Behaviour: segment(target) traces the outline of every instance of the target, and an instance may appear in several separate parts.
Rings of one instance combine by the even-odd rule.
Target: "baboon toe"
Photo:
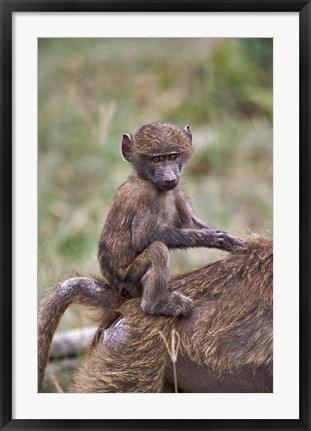
[[[187,316],[190,314],[194,307],[192,300],[180,293],[176,292],[172,292],[170,296],[164,299],[159,303],[155,305],[151,305],[142,300],[141,306],[144,312],[148,314],[160,315],[175,316]]]
[[[172,292],[171,299],[174,311],[174,315],[172,312],[172,315],[179,316],[188,316],[192,311],[194,307],[193,301],[189,298],[180,293],[176,292]]]

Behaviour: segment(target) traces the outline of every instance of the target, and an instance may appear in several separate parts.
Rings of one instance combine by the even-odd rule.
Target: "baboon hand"
[[[207,247],[212,247],[217,248],[228,251],[232,250],[237,247],[245,247],[247,244],[247,242],[240,239],[232,236],[226,232],[218,229],[214,230],[203,229],[206,231],[206,243]]]
[[[234,247],[240,247],[244,248],[247,247],[248,243],[246,240],[243,240],[239,238],[233,238],[232,236],[232,238],[234,242]]]
[[[208,247],[212,247],[216,248],[225,249],[231,245],[230,236],[230,235],[223,231],[216,229],[202,229],[202,232],[204,236],[205,240],[205,245]]]
[[[118,290],[122,297],[123,296],[125,298],[136,298],[141,296],[141,292],[137,287],[137,286],[132,284],[132,283],[127,282],[123,282],[119,287]]]
[[[222,243],[222,247],[221,248],[227,251],[229,251],[233,250],[238,247],[245,247],[247,244],[247,242],[242,240],[238,238],[236,238],[224,232],[223,235]]]
[[[226,236],[224,239],[224,249],[228,251],[234,250],[236,248],[243,248],[247,246],[247,241],[245,241],[239,238],[234,237],[228,234],[226,234]]]

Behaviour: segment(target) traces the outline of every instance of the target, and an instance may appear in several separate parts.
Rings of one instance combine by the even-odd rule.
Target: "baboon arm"
[[[237,245],[242,245],[240,241],[232,237],[227,233],[223,231],[209,227],[197,229],[193,228],[180,228],[173,225],[161,224],[158,220],[158,215],[153,213],[148,207],[137,210],[137,215],[133,221],[132,226],[132,246],[139,254],[151,243],[155,241],[163,242],[169,248],[212,247],[230,251]]]
[[[132,246],[136,252],[141,253],[149,244],[155,240],[154,238],[155,236],[157,221],[157,214],[152,213],[150,209],[146,206],[136,210],[136,214],[132,223]]]
[[[163,242],[170,248],[177,248],[200,247],[209,247],[218,245],[214,232],[206,229],[192,229],[188,228],[180,229],[174,227],[168,226],[163,226],[158,233],[158,240]]]
[[[167,247],[172,248],[205,247],[217,246],[216,241],[215,233],[209,229],[178,228],[172,225],[161,225],[158,221],[158,215],[151,211],[151,209],[146,206],[138,209],[132,224],[132,245],[135,250],[140,253],[151,243],[155,241],[163,242]]]
[[[190,229],[180,229],[173,226],[162,226],[156,225],[156,221],[152,217],[152,221],[150,224],[150,219],[147,215],[143,218],[137,217],[138,221],[133,223],[132,232],[132,243],[133,247],[137,252],[141,252],[151,243],[155,241],[163,242],[167,247],[172,248],[202,247],[207,246],[211,243],[211,232],[203,229],[202,230]]]
[[[180,218],[182,222],[182,227],[186,229],[205,230],[209,230],[212,237],[213,236],[212,232],[214,232],[214,235],[221,234],[225,237],[225,247],[214,246],[217,248],[221,248],[227,250],[231,250],[235,246],[245,246],[246,242],[238,238],[234,238],[230,236],[227,232],[220,228],[216,226],[206,222],[198,217],[194,212],[189,202],[185,200],[185,205],[178,205],[178,210]],[[210,247],[214,245],[206,245]]]

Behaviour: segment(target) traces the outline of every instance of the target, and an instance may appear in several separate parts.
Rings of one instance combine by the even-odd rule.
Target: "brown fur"
[[[75,373],[71,392],[162,392],[164,383],[165,369],[169,360],[166,348],[159,335],[160,330],[168,340],[174,327],[181,336],[181,353],[183,357],[204,367],[211,382],[210,391],[227,391],[268,392],[272,390],[272,311],[273,251],[271,238],[252,236],[246,249],[237,250],[227,258],[185,275],[172,278],[170,282],[171,288],[189,296],[194,302],[195,310],[190,317],[179,319],[172,317],[146,315],[141,310],[137,299],[125,300],[119,309],[123,317],[118,319],[108,330],[99,330],[81,368]],[[219,376],[223,373],[223,381]]]
[[[144,156],[154,156],[160,154],[173,153],[176,151],[183,154],[186,158],[189,158],[192,152],[192,148],[191,139],[189,139],[189,134],[181,133],[181,129],[174,124],[164,123],[151,123],[140,128],[133,137],[133,148],[135,152]]]
[[[122,142],[122,154],[133,166],[134,172],[126,182],[120,187],[115,196],[100,237],[98,256],[102,274],[109,286],[121,294],[133,297],[142,297],[142,309],[146,312],[152,314],[180,315],[184,316],[189,314],[193,308],[191,300],[179,292],[172,293],[168,290],[169,262],[169,249],[174,248],[201,247],[212,247],[230,250],[237,246],[241,246],[242,241],[234,238],[225,232],[207,224],[195,216],[180,181],[182,167],[192,153],[192,137],[189,125],[182,129],[174,125],[165,123],[151,123],[140,128],[134,136],[124,135]]]

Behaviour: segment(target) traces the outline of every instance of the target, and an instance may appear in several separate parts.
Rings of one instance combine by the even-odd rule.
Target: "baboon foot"
[[[192,311],[194,307],[193,302],[191,299],[178,292],[172,292],[168,297],[164,299],[156,305],[147,303],[143,301],[141,306],[143,311],[149,314],[161,315],[178,316],[188,316]]]

